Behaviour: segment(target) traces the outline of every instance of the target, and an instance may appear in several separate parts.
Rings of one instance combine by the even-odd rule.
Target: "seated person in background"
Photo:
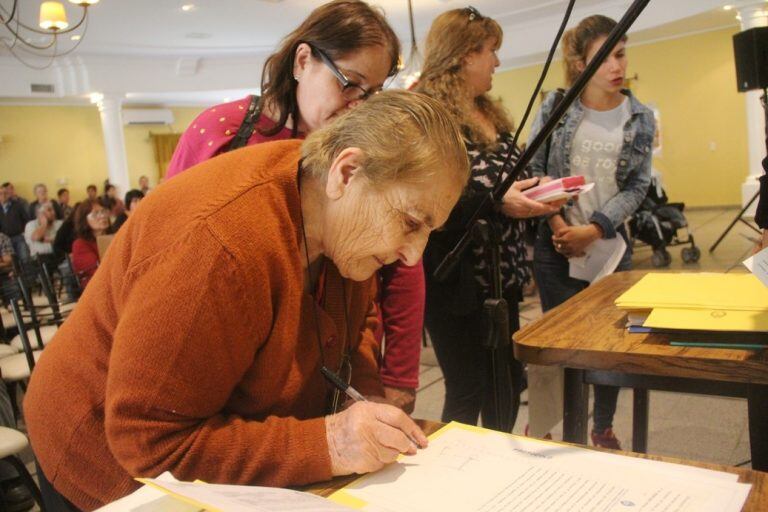
[[[33,190],[36,199],[29,205],[29,218],[34,220],[37,216],[37,213],[41,205],[45,203],[50,202],[54,210],[56,219],[62,220],[64,217],[59,205],[56,201],[48,199],[48,194],[47,185],[39,183],[34,186]]]
[[[61,225],[57,231],[53,244],[54,252],[58,258],[63,258],[68,254],[72,252],[72,245],[76,237],[74,223],[74,213],[82,203],[79,202],[74,205],[72,214],[62,221]]]
[[[37,214],[35,219],[29,221],[26,225],[24,235],[31,257],[36,257],[41,260],[50,261],[55,260],[54,255],[53,244],[56,234],[63,221],[57,219],[53,205],[50,200],[41,204],[36,208]],[[30,206],[34,209],[34,203]]]
[[[139,189],[142,193],[144,196],[149,193],[151,189],[149,185],[149,179],[146,175],[142,175],[139,179]],[[126,202],[126,207],[128,207],[128,202],[126,199],[125,204]]]
[[[140,201],[144,198],[145,194],[141,190],[133,189],[126,193],[124,203],[125,207],[125,211],[117,215],[117,216],[112,226],[112,232],[114,233],[118,231],[123,224],[127,221],[129,216],[134,212]]]
[[[125,211],[125,205],[122,200],[117,197],[117,190],[115,186],[106,181],[104,187],[104,194],[101,199],[101,203],[110,211],[111,218],[115,218]]]
[[[10,237],[0,232],[0,272],[5,272],[9,270],[12,266],[12,258],[14,251],[12,243]]]
[[[88,185],[86,189],[87,195],[88,200],[94,201],[98,199],[98,190],[96,186],[97,185],[90,184],[92,185]]]
[[[62,220],[66,219],[70,216],[74,209],[69,203],[70,199],[70,193],[68,189],[64,188],[58,190],[57,194],[58,202],[62,215]]]
[[[24,207],[25,212],[28,214],[29,210],[29,202],[24,198],[16,194],[15,187],[11,182],[5,182],[0,186],[7,190],[8,196],[9,199],[16,202],[20,204]]]
[[[85,201],[79,205],[74,215],[74,231],[76,237],[72,245],[71,257],[73,270],[79,279],[81,288],[84,289],[98,268],[100,261],[96,237],[108,232],[110,226],[109,211],[97,201]]]
[[[28,220],[28,204],[26,208],[21,202],[13,199],[12,193],[12,186],[8,182],[0,187],[0,231],[11,238],[15,253],[21,261],[29,258],[29,250],[25,241],[24,232]]]
[[[217,483],[297,486],[341,475],[377,470],[403,453],[411,453],[428,442],[422,431],[400,408],[374,401],[357,402],[339,413],[332,408],[334,390],[324,379],[320,368],[338,371],[361,393],[383,401],[383,388],[378,372],[379,345],[373,333],[378,324],[373,276],[381,266],[400,260],[411,266],[418,263],[430,232],[444,223],[468,179],[468,164],[461,132],[446,109],[434,99],[408,91],[387,91],[375,96],[302,140],[289,140],[251,146],[207,161],[152,192],[117,236],[76,309],[62,325],[35,369],[24,402],[24,416],[39,464],[41,487],[48,482],[79,509],[93,509],[136,490],[135,478],[171,471],[176,478]],[[178,200],[204,197],[204,201]]]

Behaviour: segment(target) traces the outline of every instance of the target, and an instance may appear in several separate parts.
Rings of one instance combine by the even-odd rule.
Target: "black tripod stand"
[[[719,237],[715,243],[710,247],[709,252],[713,253],[718,246],[736,224],[740,222],[747,226],[759,235],[763,232],[750,222],[744,218],[746,213],[758,198],[759,194],[758,190],[746,205],[740,211],[729,225]],[[766,124],[766,137],[768,141],[768,89],[764,89],[764,93],[761,98],[761,102],[764,112]]]

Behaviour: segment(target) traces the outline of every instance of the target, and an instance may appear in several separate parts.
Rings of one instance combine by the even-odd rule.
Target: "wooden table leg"
[[[584,377],[585,371],[580,369],[564,368],[564,410],[563,441],[581,444],[587,444],[587,430],[589,399],[589,386],[585,384]]]
[[[748,384],[748,414],[752,467],[753,469],[761,471],[768,471],[768,385]]]
[[[649,414],[649,390],[641,388],[633,388],[633,421],[632,444],[632,451],[639,453],[647,453],[648,428]]]

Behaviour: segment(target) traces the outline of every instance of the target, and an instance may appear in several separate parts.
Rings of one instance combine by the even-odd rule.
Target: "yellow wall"
[[[32,187],[40,181],[48,186],[50,196],[55,197],[56,190],[63,187],[70,189],[72,202],[84,198],[87,185],[94,184],[101,188],[104,181],[108,176],[106,158],[98,110],[95,106],[0,106],[0,182],[10,181],[14,183],[19,194],[32,199]],[[173,112],[175,121],[172,126],[125,126],[126,148],[131,186],[137,186],[138,178],[143,174],[149,175],[152,185],[157,184],[157,174],[152,145],[149,139],[150,131],[162,132],[183,131],[203,108],[174,108]]]
[[[740,203],[740,187],[747,173],[746,119],[744,97],[736,92],[731,38],[734,28],[629,48],[629,76],[639,74],[639,80],[632,83],[633,90],[642,102],[655,104],[661,112],[663,151],[653,164],[662,172],[669,196],[675,201],[684,201],[691,206],[733,205]],[[0,180],[14,182],[21,194],[30,197],[33,183],[44,182],[53,191],[61,186],[58,180],[65,180],[74,200],[82,198],[89,182],[100,185],[107,176],[106,161],[98,113],[96,107],[0,106]],[[174,110],[175,124],[170,127],[129,126],[124,129],[131,185],[135,186],[140,175],[147,174],[155,185],[156,177],[153,150],[149,138],[150,131],[182,131],[202,108],[178,108]],[[542,66],[533,66],[499,73],[495,78],[493,94],[500,96],[517,122],[520,118]],[[545,85],[546,91],[562,85],[562,68],[560,62],[554,62]]]
[[[686,202],[690,206],[736,205],[741,202],[741,186],[748,173],[745,100],[743,95],[737,93],[731,36],[737,31],[733,28],[632,47],[628,51],[629,63],[628,76],[639,75],[639,80],[631,82],[633,91],[642,102],[655,105],[661,113],[662,153],[654,161],[654,167],[661,172],[670,200]],[[542,66],[533,66],[499,73],[495,78],[493,94],[500,96],[516,122],[520,120]],[[550,90],[563,85],[562,63],[558,61],[553,63],[543,89]],[[527,126],[529,127],[538,108],[538,101]],[[520,140],[527,140],[527,129]]]

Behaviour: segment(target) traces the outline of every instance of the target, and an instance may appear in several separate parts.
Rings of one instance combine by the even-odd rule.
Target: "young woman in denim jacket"
[[[601,238],[626,237],[623,222],[634,213],[647,193],[650,180],[654,118],[652,112],[638,101],[624,87],[627,60],[624,40],[617,45],[553,132],[551,142],[538,151],[529,168],[535,176],[548,176],[555,179],[571,175],[585,175],[596,187],[557,214],[542,220],[539,226],[534,255],[534,275],[539,286],[543,311],[552,309],[588,286],[588,282],[569,277],[569,258],[583,255],[588,245]],[[606,39],[617,22],[597,14],[582,20],[577,27],[566,34],[563,40],[563,51],[568,85],[572,84]],[[562,402],[562,371],[531,368],[531,435],[542,437],[553,424],[540,421],[537,416],[546,415],[546,410]],[[619,444],[611,427],[620,388],[595,385],[595,405],[592,438],[594,444],[619,449]],[[537,134],[562,95],[553,92],[545,100],[532,128],[531,138]],[[542,377],[552,380],[554,395],[546,395],[549,399],[535,400]],[[628,246],[616,271],[628,270],[631,265],[631,250]],[[562,410],[561,406],[553,418],[556,422]]]

